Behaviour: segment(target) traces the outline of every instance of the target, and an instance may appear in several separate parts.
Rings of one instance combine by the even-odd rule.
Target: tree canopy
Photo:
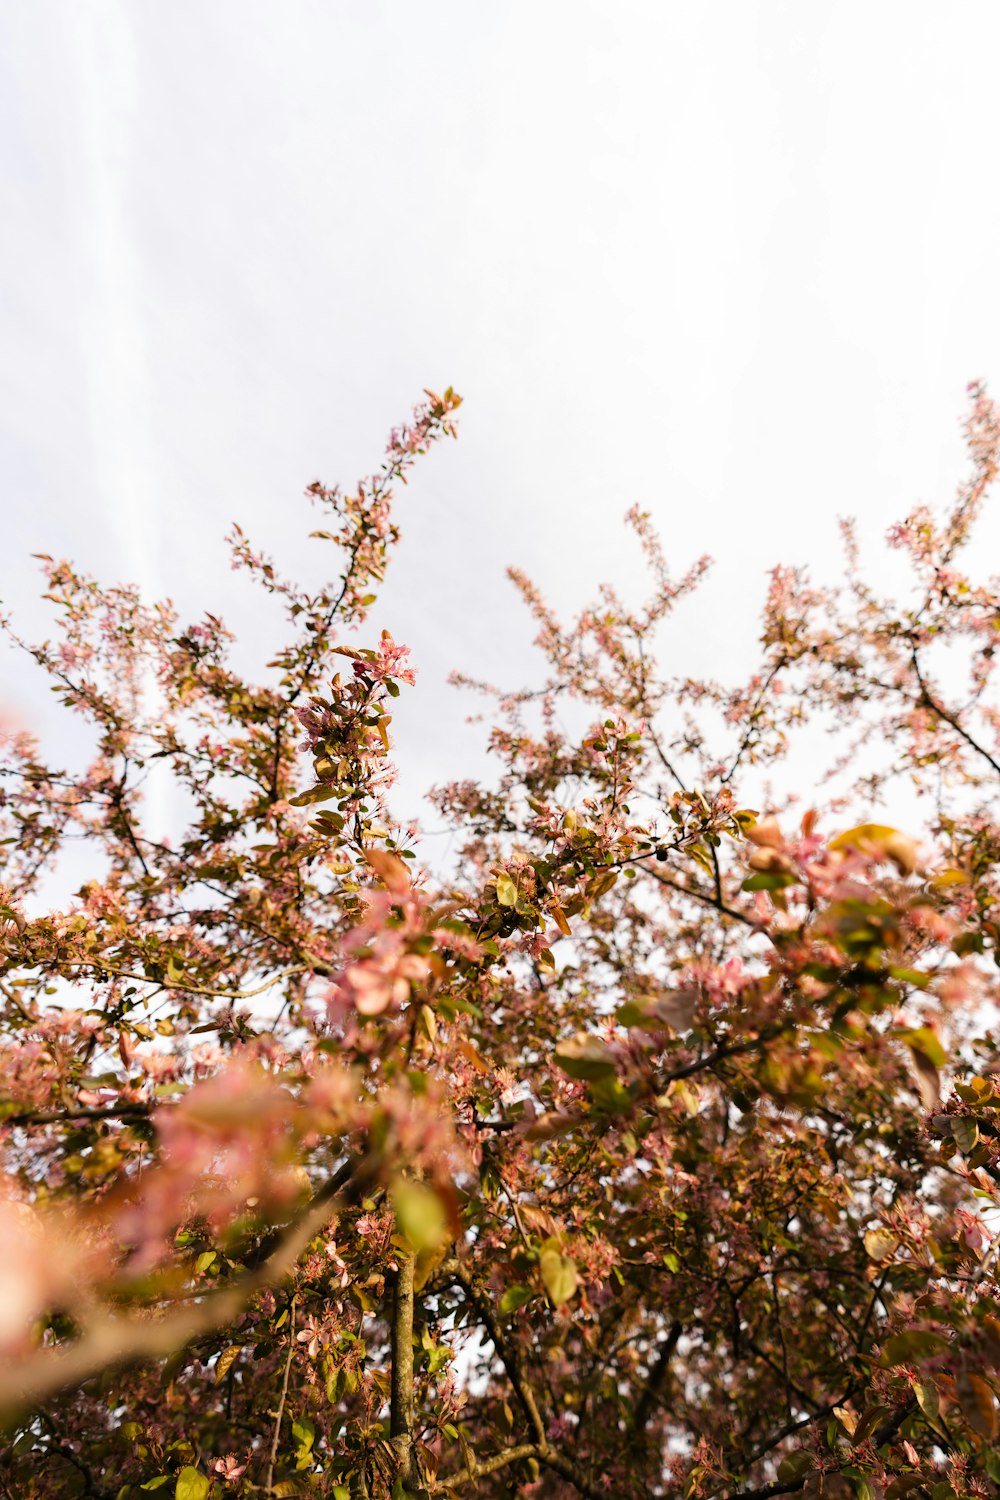
[[[350,490],[310,484],[334,581],[314,593],[290,580],[236,528],[232,561],[285,608],[286,623],[261,681],[236,670],[228,627],[213,613],[185,626],[172,608],[42,559],[56,631],[27,650],[93,747],[81,770],[7,724],[0,784],[1,1197],[0,1202],[0,1485],[6,1497],[411,1496],[817,1497],[980,1496],[998,1493],[1000,1049],[995,1029],[1000,949],[999,699],[1000,583],[971,575],[973,528],[999,464],[1000,413],[975,385],[966,424],[971,474],[941,515],[920,507],[889,533],[910,577],[897,598],[866,575],[848,524],[842,585],[822,588],[796,568],[772,571],[753,674],[738,685],[686,676],[675,631],[669,667],[657,664],[660,637],[709,564],[674,575],[647,514],[627,517],[648,562],[649,597],[626,602],[610,587],[567,625],[520,574],[512,575],[536,620],[543,671],[531,689],[486,693],[496,776],[434,791],[459,852],[441,869],[392,813],[394,708],[415,686],[406,648],[368,619],[398,535],[393,491],[419,456],[455,429],[456,393],[432,394],[392,436],[380,472]],[[143,789],[168,774],[182,815],[170,840],[149,826]],[[808,725],[813,805],[797,806],[786,755]],[[88,881],[52,910],[51,878],[69,849]],[[916,825],[902,832],[886,820],[896,789],[908,789]]]

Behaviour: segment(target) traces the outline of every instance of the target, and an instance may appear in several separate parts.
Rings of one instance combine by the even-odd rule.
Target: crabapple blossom
[[[646,512],[626,516],[650,575],[648,598],[624,600],[611,585],[565,622],[521,572],[511,576],[536,624],[539,670],[527,688],[458,681],[489,705],[492,777],[440,784],[432,800],[452,833],[448,858],[433,861],[417,827],[394,816],[394,713],[420,713],[408,647],[367,624],[399,534],[393,493],[421,454],[455,430],[456,393],[432,394],[390,438],[380,471],[350,487],[309,485],[332,582],[302,588],[236,527],[231,561],[286,611],[283,638],[256,678],[236,665],[234,632],[212,613],[185,625],[174,608],[43,557],[45,593],[57,616],[51,640],[32,645],[4,626],[74,716],[82,760],[3,718],[0,794],[0,1139],[6,1178],[0,1205],[0,1489],[20,1498],[316,1494],[338,1500],[461,1495],[751,1500],[990,1496],[1000,1492],[1000,1291],[996,1259],[1000,1172],[1000,820],[999,584],[977,571],[971,539],[1000,461],[1000,416],[977,383],[966,428],[971,474],[947,507],[917,506],[887,537],[911,572],[899,599],[870,582],[854,527],[846,521],[844,582],[830,589],[778,561],[762,599],[758,658],[745,678],[687,675],[676,639],[664,667],[657,647],[710,572],[706,557],[676,571]],[[178,823],[166,837],[149,825],[144,798],[152,769],[172,779]],[[788,751],[812,725],[810,785],[795,784]],[[71,868],[87,879],[65,900],[51,877]],[[889,814],[904,787],[909,825]]]

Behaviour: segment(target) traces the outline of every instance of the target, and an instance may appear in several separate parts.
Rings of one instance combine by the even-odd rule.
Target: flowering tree
[[[787,568],[771,575],[756,673],[737,689],[660,671],[655,640],[708,565],[673,578],[646,515],[629,516],[650,566],[650,599],[629,607],[609,589],[568,627],[515,575],[537,623],[546,672],[534,691],[494,696],[496,782],[445,786],[434,794],[461,847],[454,870],[432,872],[390,810],[392,706],[413,679],[406,648],[365,625],[397,533],[391,493],[419,454],[453,429],[457,395],[432,396],[391,439],[382,471],[349,493],[312,484],[338,579],[314,594],[289,581],[236,530],[233,562],[285,606],[288,627],[260,684],[235,671],[220,619],[183,627],[172,609],[42,560],[60,626],[53,642],[24,646],[93,738],[83,772],[49,760],[25,734],[7,733],[2,788],[3,1197],[0,1201],[0,1486],[8,1497],[405,1496],[835,1497],[988,1495],[998,1491],[1000,1053],[991,1030],[1000,961],[1000,705],[993,681],[1000,585],[972,580],[959,563],[1000,454],[1000,415],[976,386],[967,427],[973,474],[942,519],[918,509],[889,536],[911,565],[912,589],[895,601],[865,581],[849,527],[845,584],[824,592]],[[823,814],[759,789],[807,720],[830,759],[816,774]],[[157,842],[142,809],[145,781],[169,772],[185,826]],[[67,906],[48,910],[49,875],[69,846],[90,853],[90,878]],[[919,843],[878,819],[894,779],[923,799]]]

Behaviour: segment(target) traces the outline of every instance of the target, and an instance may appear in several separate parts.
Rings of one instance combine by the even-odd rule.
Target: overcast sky
[[[526,568],[561,606],[580,605],[603,575],[626,582],[639,574],[620,516],[636,501],[658,518],[678,570],[706,550],[719,560],[714,582],[675,663],[723,676],[746,659],[767,567],[780,560],[831,567],[838,514],[857,514],[873,540],[917,499],[947,499],[962,471],[958,427],[971,377],[1000,382],[999,11],[995,0],[719,0],[461,0],[6,0],[0,10],[0,299],[0,479],[4,520],[0,595],[34,622],[32,551],[67,554],[109,581],[123,577],[239,623],[246,604],[221,542],[232,519],[294,564],[320,545],[303,539],[315,520],[299,496],[311,478],[349,481],[377,466],[385,434],[427,386],[455,385],[466,397],[460,442],[430,457],[401,501],[406,540],[376,619],[412,645],[422,677],[404,721],[416,778],[439,779],[470,764],[464,703],[442,687],[450,667],[517,684],[531,676],[530,631],[503,576],[508,562]],[[23,717],[46,726],[48,707],[15,670],[6,693]]]

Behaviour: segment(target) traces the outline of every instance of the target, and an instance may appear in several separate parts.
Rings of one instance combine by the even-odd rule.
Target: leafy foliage
[[[361,634],[397,535],[391,493],[417,456],[453,429],[458,396],[434,394],[391,439],[382,471],[350,494],[312,484],[340,574],[315,595],[287,581],[235,531],[233,561],[285,607],[289,628],[260,684],[234,670],[228,630],[214,615],[183,628],[172,610],[43,559],[58,636],[28,650],[94,739],[84,771],[51,762],[25,733],[6,732],[2,803],[3,1197],[0,1201],[0,1482],[20,1497],[509,1495],[654,1497],[985,1495],[999,1490],[1000,1290],[996,1277],[1000,1095],[995,1035],[1000,885],[1000,710],[993,684],[1000,592],[958,568],[1000,453],[1000,418],[977,386],[967,427],[973,474],[942,519],[917,509],[889,537],[912,564],[913,590],[897,602],[864,580],[850,527],[843,588],[820,591],[798,572],[776,568],[764,608],[759,668],[738,688],[660,672],[655,640],[708,566],[674,580],[646,516],[630,514],[653,578],[650,600],[630,609],[610,590],[566,627],[518,574],[547,670],[535,690],[495,696],[495,785],[451,784],[434,793],[461,846],[455,872],[431,871],[391,812],[393,704],[414,681],[405,646]],[[745,791],[780,769],[793,733],[811,719],[830,755],[824,815]],[[151,837],[143,786],[166,769],[185,800],[186,825],[173,842]],[[93,875],[67,906],[50,910],[46,881],[69,846],[89,852]],[[893,778],[912,786],[926,809],[919,841],[880,820]]]

